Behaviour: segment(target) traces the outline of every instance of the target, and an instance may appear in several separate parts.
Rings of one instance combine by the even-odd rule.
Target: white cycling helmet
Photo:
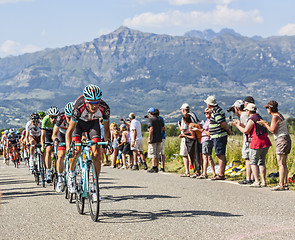
[[[9,133],[15,133],[15,129],[14,128],[10,128],[9,131]]]
[[[10,132],[7,130],[5,130],[4,133],[6,135]]]
[[[60,113],[58,108],[55,106],[51,106],[47,111],[47,115],[54,116],[56,116]]]

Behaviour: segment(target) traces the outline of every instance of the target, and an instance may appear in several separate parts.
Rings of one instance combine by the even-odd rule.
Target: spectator
[[[237,183],[242,184],[252,184],[253,182],[252,178],[251,177],[252,173],[251,168],[249,154],[250,149],[249,148],[251,140],[250,136],[243,133],[243,140],[242,153],[242,157],[245,161],[246,169],[246,179]],[[240,119],[241,126],[245,127],[249,118],[247,114],[244,110],[244,104],[242,100],[237,100],[232,107],[234,108],[234,112],[236,116]],[[254,102],[254,99],[250,97],[246,97],[249,98],[248,101]],[[232,121],[231,123],[230,121],[229,125],[234,126]]]
[[[140,156],[143,162],[144,166],[144,170],[147,170],[147,166],[145,160],[145,158],[143,152],[143,141],[140,122],[136,119],[135,120],[135,115],[134,113],[130,113],[129,116],[130,122],[131,120],[130,127],[130,135],[131,149],[133,152],[133,165],[132,170],[139,170],[137,159],[137,155],[140,154]]]
[[[213,175],[212,178],[216,177],[215,169],[215,165],[212,157],[213,143],[212,139],[210,138],[209,127],[210,120],[211,116],[211,110],[208,108],[206,108],[204,113],[207,119],[202,128],[193,128],[192,130],[201,132],[202,133],[201,144],[202,152],[203,164],[203,168],[202,175],[197,178],[200,179],[206,179],[208,178],[207,174],[207,170],[208,164],[209,163],[211,167]]]
[[[158,167],[160,159],[160,155],[162,139],[162,133],[164,129],[164,124],[158,113],[155,108],[149,108],[148,112],[150,116],[148,119],[149,134],[148,139],[148,154],[150,159],[151,157],[152,161],[152,168],[147,172],[153,173],[157,173],[158,171]]]
[[[260,115],[256,112],[256,105],[252,103],[248,103],[245,109],[249,119],[245,127],[241,126],[240,120],[234,118],[234,124],[242,133],[246,134],[250,134],[251,139],[250,148],[250,161],[251,169],[253,173],[255,181],[250,187],[266,187],[266,170],[265,161],[266,155],[271,144],[271,143],[267,135],[267,129],[257,123],[262,119]],[[259,170],[261,175],[262,183],[260,183],[259,178]]]
[[[126,155],[123,150],[124,150],[125,145],[127,144],[127,139],[128,141],[127,136],[129,135],[129,131],[128,133],[127,128],[125,124],[121,124],[120,126],[121,136],[121,142],[118,147],[119,147],[119,150],[121,157],[122,162],[121,163],[122,166],[121,169],[126,169]]]
[[[160,153],[160,157],[161,167],[160,171],[165,172],[165,143],[166,139],[165,132],[165,122],[163,118],[163,117],[160,116],[160,113],[158,109],[156,109],[157,114],[162,120],[164,125],[162,133],[162,139]]]
[[[185,166],[189,164],[188,154],[188,150],[186,145],[186,141],[184,137],[182,137],[180,147],[180,154],[183,158],[184,165],[186,170],[185,169],[185,173],[180,176],[183,177],[190,177],[189,170],[190,169]],[[194,113],[190,113],[190,109],[189,104],[185,103],[181,106],[182,117],[186,114],[189,114],[191,118],[191,122],[195,123],[199,122],[198,118],[197,117]],[[188,125],[184,123],[183,118],[181,120],[181,122],[178,122],[178,126],[181,132],[181,134],[187,134],[189,130],[189,129]]]
[[[104,167],[105,166],[109,166],[109,162],[107,152],[106,154],[106,150],[107,146],[106,145],[102,145],[101,148],[100,155],[101,153],[101,161]],[[101,133],[101,138],[102,142],[106,141],[104,139],[104,127],[103,120],[101,117],[99,121],[100,125]],[[104,161],[104,157],[105,159],[105,164]]]
[[[274,191],[289,190],[288,185],[288,174],[287,161],[287,157],[290,152],[291,148],[291,139],[288,130],[285,118],[278,111],[278,102],[272,100],[263,106],[267,109],[268,113],[272,115],[272,120],[270,126],[264,119],[257,122],[267,128],[270,132],[274,134],[274,136],[276,147],[276,151],[277,159],[279,167],[279,185],[270,189]]]
[[[192,177],[197,177],[197,175],[200,175],[201,166],[200,163],[199,151],[197,141],[197,135],[196,131],[193,131],[194,128],[199,128],[201,127],[197,124],[192,122],[192,119],[188,113],[187,113],[183,115],[183,122],[187,125],[188,125],[189,130],[186,134],[182,132],[179,136],[180,138],[184,138],[186,142],[186,146],[188,153],[190,156],[191,162],[193,166],[195,171],[197,171],[197,173]],[[189,160],[187,157],[187,161],[184,161],[185,173],[180,176],[182,177],[188,177],[190,176],[189,171]],[[199,132],[198,134],[201,141],[201,133]]]
[[[114,150],[111,156],[111,168],[116,168],[117,164],[117,158],[119,151],[119,146],[121,139],[120,132],[116,127],[113,129],[112,136],[112,146]]]
[[[218,105],[214,96],[210,96],[204,101],[207,105],[207,106],[211,111],[211,116],[210,120],[209,127],[210,136],[213,141],[213,144],[215,149],[215,153],[219,161],[220,170],[219,171],[219,175],[218,175],[214,177],[210,179],[212,180],[225,180],[225,175],[226,159],[225,152],[226,154],[227,137],[230,132],[228,125],[226,122],[225,114],[221,108]]]

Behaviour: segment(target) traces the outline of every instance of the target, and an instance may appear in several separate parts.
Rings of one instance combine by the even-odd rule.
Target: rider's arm
[[[29,131],[26,131],[25,139],[25,143],[28,144],[29,144]]]
[[[45,142],[46,131],[47,130],[43,129],[41,131],[41,146],[43,146]]]
[[[55,125],[53,129],[52,137],[52,141],[56,141],[54,140],[56,139],[60,128],[56,125]]]
[[[68,129],[67,129],[65,138],[66,144],[66,149],[69,150],[70,148],[70,147],[72,140],[72,135],[78,123],[79,122],[75,122],[71,120],[69,124]]]
[[[106,141],[109,140],[111,135],[110,134],[110,121],[108,120],[106,121],[104,121],[104,138]]]

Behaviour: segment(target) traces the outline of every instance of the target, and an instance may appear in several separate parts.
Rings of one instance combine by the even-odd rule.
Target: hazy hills
[[[229,29],[225,29],[218,33],[208,30],[203,32],[197,31],[191,31],[182,36],[159,35],[151,33],[145,33],[120,26],[116,31],[85,43],[54,49],[48,49],[39,52],[13,57],[0,58],[0,127],[24,124],[31,111],[44,110],[53,104],[62,107],[69,101],[75,100],[82,92],[83,87],[90,83],[98,84],[103,89],[103,98],[111,107],[112,116],[117,120],[132,111],[142,118],[147,109],[152,106],[158,107],[165,116],[167,121],[174,121],[179,115],[179,108],[183,102],[188,102],[201,117],[205,106],[203,100],[210,94],[215,94],[222,107],[226,108],[238,98],[242,99],[248,95],[252,95],[257,100],[259,107],[271,99],[276,99],[280,104],[282,112],[291,116],[295,116],[294,98],[295,84],[295,37],[272,37],[263,39],[259,37],[247,38]]]

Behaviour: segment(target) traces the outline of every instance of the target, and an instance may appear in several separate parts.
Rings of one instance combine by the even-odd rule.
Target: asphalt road
[[[53,187],[48,185],[45,189],[36,185],[27,168],[22,164],[17,170],[12,165],[6,166],[0,161],[0,188],[2,192],[2,199],[0,207],[0,239],[157,239],[295,239],[295,192],[290,191],[278,192],[273,192],[268,188],[257,189],[226,182],[215,182],[208,180],[199,180],[188,178],[181,178],[176,174],[152,174],[142,170],[137,171],[103,168],[100,181],[102,198],[100,221],[95,223],[90,218],[87,205],[85,215],[78,215],[75,203],[71,204],[64,198],[64,194],[58,194],[53,191]]]

